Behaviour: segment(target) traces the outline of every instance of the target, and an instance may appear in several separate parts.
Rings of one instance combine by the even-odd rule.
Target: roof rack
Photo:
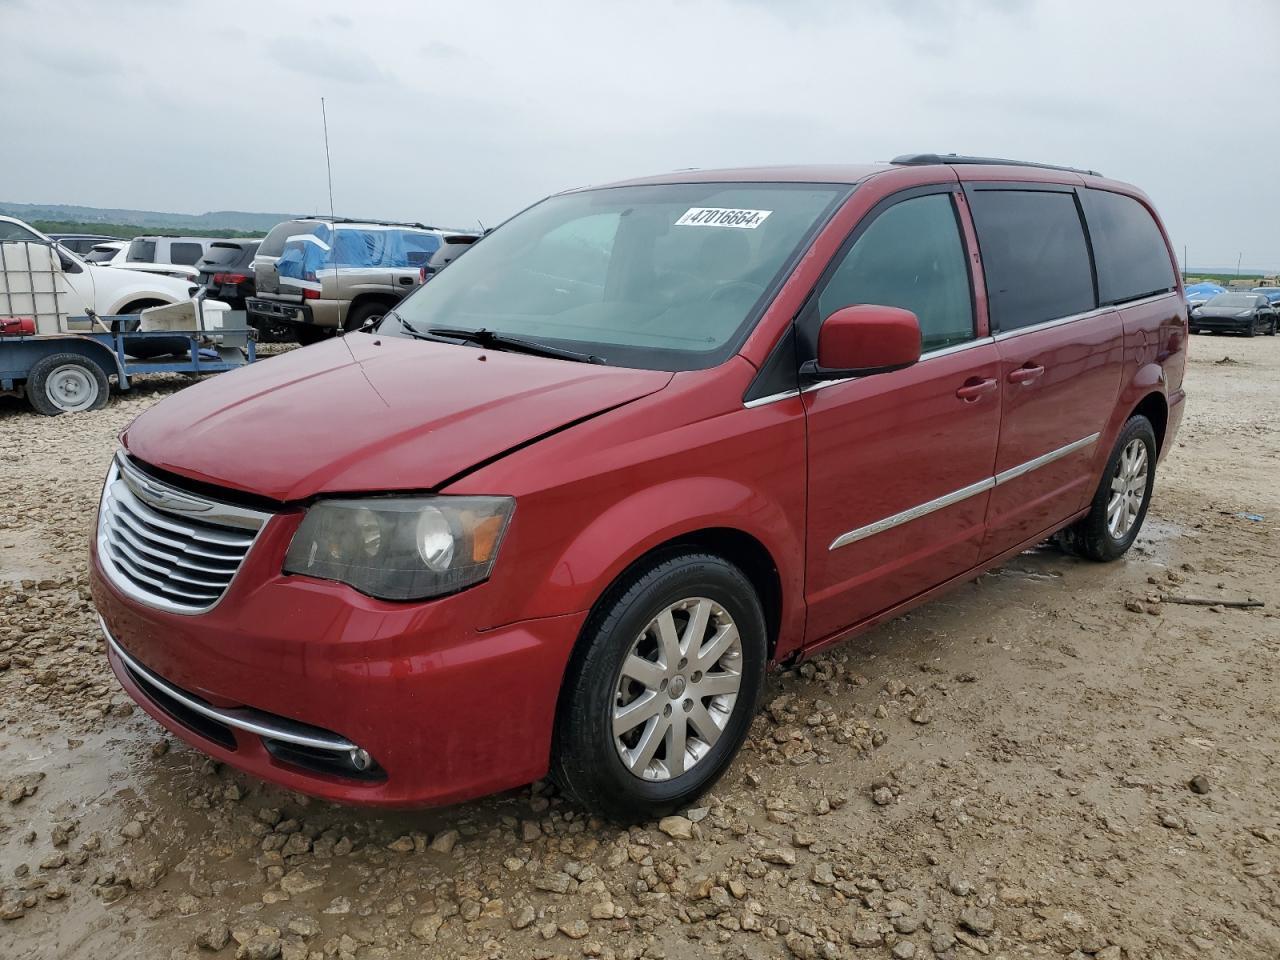
[[[357,218],[333,216],[321,214],[306,216],[300,216],[294,219],[339,223],[359,223],[384,226],[402,226],[428,230],[437,230],[442,228],[426,225],[418,222],[394,221],[371,218]]]
[[[890,162],[895,165],[917,166],[946,164],[951,165],[1001,165],[1036,168],[1070,172],[1084,175],[1103,176],[1099,171],[1060,165],[989,157],[969,156],[954,154],[919,153],[898,155]]]

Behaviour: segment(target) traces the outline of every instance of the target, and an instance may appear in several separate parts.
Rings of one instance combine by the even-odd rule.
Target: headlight
[[[323,500],[309,508],[291,543],[284,562],[284,572],[343,582],[370,596],[391,600],[423,599],[452,593],[487,579],[515,505],[511,497],[441,497]]]

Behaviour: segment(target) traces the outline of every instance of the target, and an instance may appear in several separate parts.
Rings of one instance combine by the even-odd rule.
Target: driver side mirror
[[[812,381],[841,379],[889,372],[911,366],[919,360],[921,349],[921,333],[918,319],[913,312],[899,308],[880,305],[855,305],[838,309],[824,321],[819,331],[817,359],[808,361],[801,366],[801,376]]]

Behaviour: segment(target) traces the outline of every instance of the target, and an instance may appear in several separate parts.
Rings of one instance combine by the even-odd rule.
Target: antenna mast
[[[328,180],[329,203],[331,217],[334,217],[334,209],[332,183],[332,175],[329,148],[329,142],[327,128],[327,116],[325,108],[325,98],[321,96],[322,120],[324,132],[324,139]]]

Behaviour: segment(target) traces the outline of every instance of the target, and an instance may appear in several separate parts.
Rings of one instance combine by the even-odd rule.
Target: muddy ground
[[[684,818],[627,831],[586,819],[545,785],[449,809],[389,815],[322,804],[253,781],[170,738],[128,700],[110,675],[85,589],[85,555],[99,489],[119,428],[176,386],[160,381],[98,413],[45,421],[11,399],[0,402],[0,958],[336,957],[965,958],[975,957],[1268,958],[1280,956],[1280,469],[1280,338],[1194,337],[1187,420],[1157,483],[1154,505],[1136,549],[1123,562],[1097,567],[1045,546],[931,604],[772,681],[750,743],[712,796]],[[1263,609],[1227,610],[1159,602],[1162,594],[1265,600]]]

